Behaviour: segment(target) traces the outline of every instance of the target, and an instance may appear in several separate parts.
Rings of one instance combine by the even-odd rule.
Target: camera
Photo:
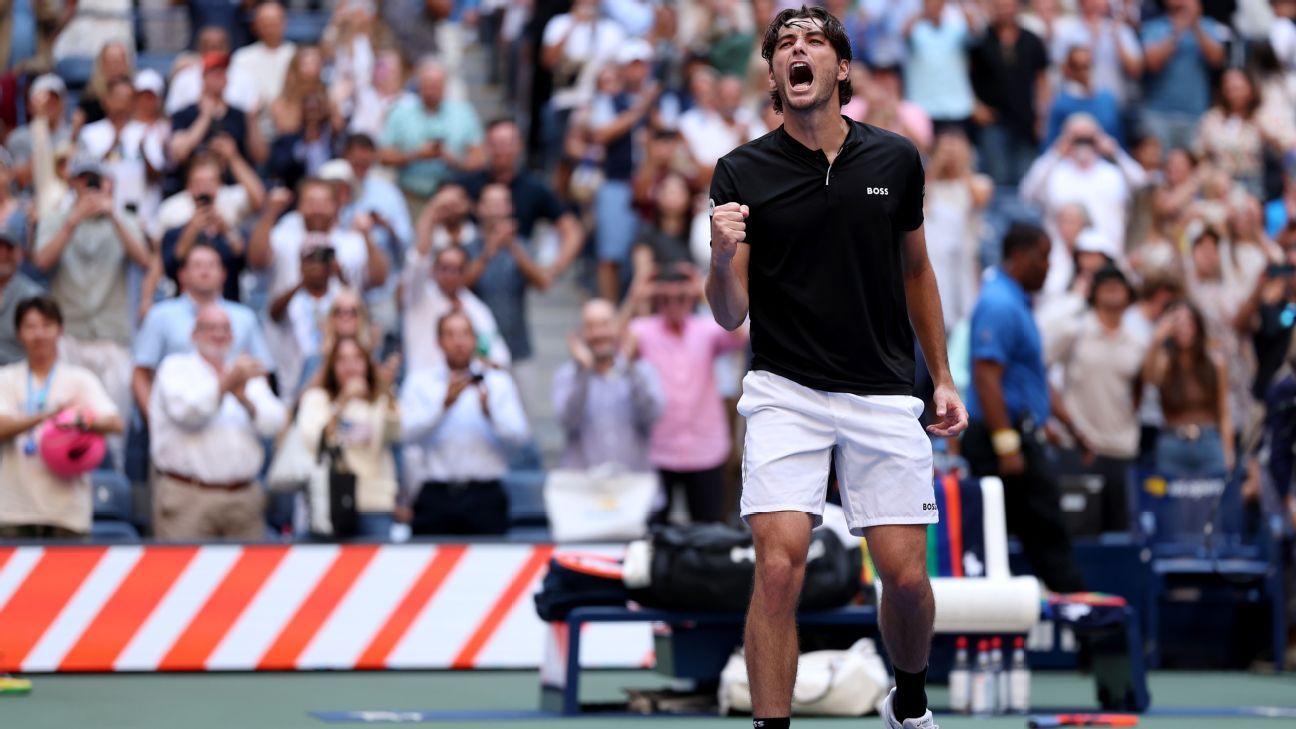
[[[195,196],[195,201],[198,206],[209,206],[213,204],[214,200],[213,195],[206,193],[201,193]]]
[[[92,190],[98,190],[102,189],[102,177],[96,173],[91,172],[84,175],[86,187]]]

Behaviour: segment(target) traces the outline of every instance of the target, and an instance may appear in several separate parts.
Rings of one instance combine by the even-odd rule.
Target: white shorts
[[[931,443],[919,419],[925,407],[920,399],[905,395],[863,396],[814,390],[768,371],[751,371],[743,379],[743,394],[736,408],[747,420],[743,464],[742,519],[756,513],[794,511],[811,514],[817,527],[822,521],[829,474],[829,456],[834,458],[843,507],[852,533],[861,537],[865,528],[878,525],[934,523],[938,521],[933,484],[933,461]]]

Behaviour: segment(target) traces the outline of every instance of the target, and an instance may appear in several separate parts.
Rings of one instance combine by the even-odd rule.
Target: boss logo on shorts
[[[866,187],[866,194],[873,196],[887,196],[889,193],[889,189],[884,187]]]
[[[923,503],[923,511],[937,511],[937,503]]]

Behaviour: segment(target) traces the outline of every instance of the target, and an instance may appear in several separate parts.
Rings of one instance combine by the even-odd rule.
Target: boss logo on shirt
[[[937,504],[933,503],[923,503],[923,511],[937,511]]]
[[[882,187],[866,187],[866,195],[887,196],[889,193],[888,188]]]

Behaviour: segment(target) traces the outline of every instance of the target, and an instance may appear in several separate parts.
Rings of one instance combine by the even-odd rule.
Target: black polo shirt
[[[908,317],[902,270],[903,235],[922,226],[924,177],[920,156],[913,144],[899,135],[847,119],[850,126],[845,143],[831,167],[822,151],[807,149],[780,128],[729,153],[717,163],[710,194],[716,205],[732,202],[748,205],[747,242],[750,246],[749,283],[753,369],[769,371],[814,389],[865,395],[911,394],[914,382],[914,337]]]
[[[529,240],[537,221],[544,220],[552,224],[569,211],[551,188],[530,172],[525,170],[517,172],[510,184],[514,213],[520,236]],[[488,170],[482,170],[462,175],[458,181],[463,186],[472,200],[477,201],[484,187],[493,181]]]

